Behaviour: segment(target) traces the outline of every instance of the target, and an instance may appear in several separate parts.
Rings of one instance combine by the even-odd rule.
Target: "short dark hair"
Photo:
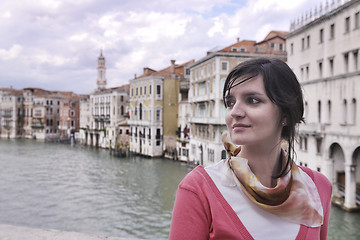
[[[285,167],[278,177],[286,174],[289,164],[293,164],[294,143],[296,132],[296,125],[304,121],[303,114],[304,113],[303,96],[301,86],[298,81],[296,76],[287,64],[280,59],[272,58],[255,58],[241,63],[234,68],[228,75],[224,85],[223,96],[225,106],[227,108],[225,98],[230,92],[231,89],[244,81],[237,81],[242,77],[246,77],[245,81],[257,76],[262,75],[265,89],[267,95],[272,102],[280,108],[281,112],[286,118],[286,126],[283,127],[281,135],[282,139],[286,140],[288,144],[288,159]]]

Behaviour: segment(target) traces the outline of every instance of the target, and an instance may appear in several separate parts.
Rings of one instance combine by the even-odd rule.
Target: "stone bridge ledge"
[[[40,229],[27,227],[10,225],[4,224],[0,224],[0,239],[3,240],[62,240],[139,240],[141,239],[129,238],[109,237],[93,235],[84,233],[74,232],[69,232],[57,230],[49,229]]]

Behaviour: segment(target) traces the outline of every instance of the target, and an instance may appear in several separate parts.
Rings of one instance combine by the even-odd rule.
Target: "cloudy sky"
[[[0,87],[12,87],[18,89],[29,87],[38,87],[51,90],[73,91],[77,93],[89,93],[96,88],[97,60],[102,48],[106,59],[108,87],[120,86],[129,82],[135,74],[140,75],[144,66],[159,70],[170,65],[170,60],[175,59],[178,64],[193,59],[197,60],[205,56],[206,51],[218,46],[227,46],[236,42],[236,38],[261,41],[270,30],[279,30],[288,31],[291,21],[319,5],[326,0],[159,0],[15,0],[0,0]]]

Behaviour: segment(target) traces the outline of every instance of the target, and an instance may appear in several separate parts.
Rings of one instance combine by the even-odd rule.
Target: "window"
[[[269,48],[273,50],[275,50],[275,43],[270,43]]]
[[[279,51],[283,52],[284,50],[284,44],[283,43],[279,43]]]
[[[324,33],[323,29],[320,29],[319,36],[319,42],[322,43],[323,43],[323,37]]]
[[[358,69],[358,51],[359,50],[353,52],[353,61],[354,59],[353,69],[356,71],[358,71],[359,67]]]
[[[205,82],[200,82],[198,85],[198,95],[201,96],[205,95],[206,93],[206,86]]]
[[[293,54],[294,50],[294,45],[295,44],[291,43],[290,48],[291,56]]]
[[[309,66],[306,66],[306,80],[309,80]]]
[[[142,95],[142,87],[140,87],[140,95]]]
[[[139,106],[139,120],[142,120],[142,111],[143,113],[142,107],[142,103],[140,103]]]
[[[321,60],[318,64],[319,68],[319,78],[322,78],[323,74],[323,64]]]
[[[245,47],[241,47],[240,50],[240,52],[246,52],[246,48]]]
[[[326,123],[329,124],[331,123],[331,101],[329,100],[327,104],[327,110]]]
[[[359,12],[357,12],[358,13],[355,13],[354,25],[356,26],[354,26],[356,30],[358,28],[360,27],[360,23]]]
[[[317,139],[316,137],[316,148],[317,154],[320,154],[321,152],[322,138],[318,137]]]
[[[344,126],[347,122],[347,100],[345,99],[343,100],[342,109],[342,123]]]
[[[231,50],[233,52],[237,52],[239,50],[235,47],[232,47]]]
[[[160,110],[156,110],[156,121],[160,121],[161,115],[161,111]]]
[[[348,73],[349,69],[349,55],[350,54],[346,53],[344,55],[344,69],[345,73]]]
[[[349,124],[353,124],[352,125],[356,124],[356,100],[357,99],[353,98],[351,103],[350,112],[349,120]]]
[[[161,86],[159,85],[157,85],[156,95],[157,93],[157,95],[161,95]]]
[[[329,71],[331,77],[332,75],[333,77],[334,71],[333,73],[334,69],[334,59],[332,58],[330,59],[329,60],[330,73]]]
[[[319,99],[318,104],[318,122],[321,123],[321,102]]]
[[[161,129],[159,128],[157,128],[156,133],[156,145],[159,146],[161,142]]]
[[[310,35],[308,35],[307,38],[307,48],[310,48]]]
[[[346,17],[348,18],[345,18],[345,33],[348,33],[350,30],[350,17]]]
[[[301,41],[301,46],[303,47],[301,47],[303,51],[305,47],[305,40],[303,37]]]
[[[124,96],[121,96],[120,99],[121,102],[125,101],[124,100]]]
[[[206,107],[205,103],[200,103],[199,106],[199,117],[206,117]]]
[[[228,63],[226,62],[222,62],[221,64],[222,68],[221,66],[222,71],[228,71]]]
[[[330,39],[334,39],[335,35],[335,24],[331,24],[330,27]]]

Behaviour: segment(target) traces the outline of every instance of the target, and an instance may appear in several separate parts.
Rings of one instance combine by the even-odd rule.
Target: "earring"
[[[282,122],[281,125],[284,126],[285,126],[285,122]]]

